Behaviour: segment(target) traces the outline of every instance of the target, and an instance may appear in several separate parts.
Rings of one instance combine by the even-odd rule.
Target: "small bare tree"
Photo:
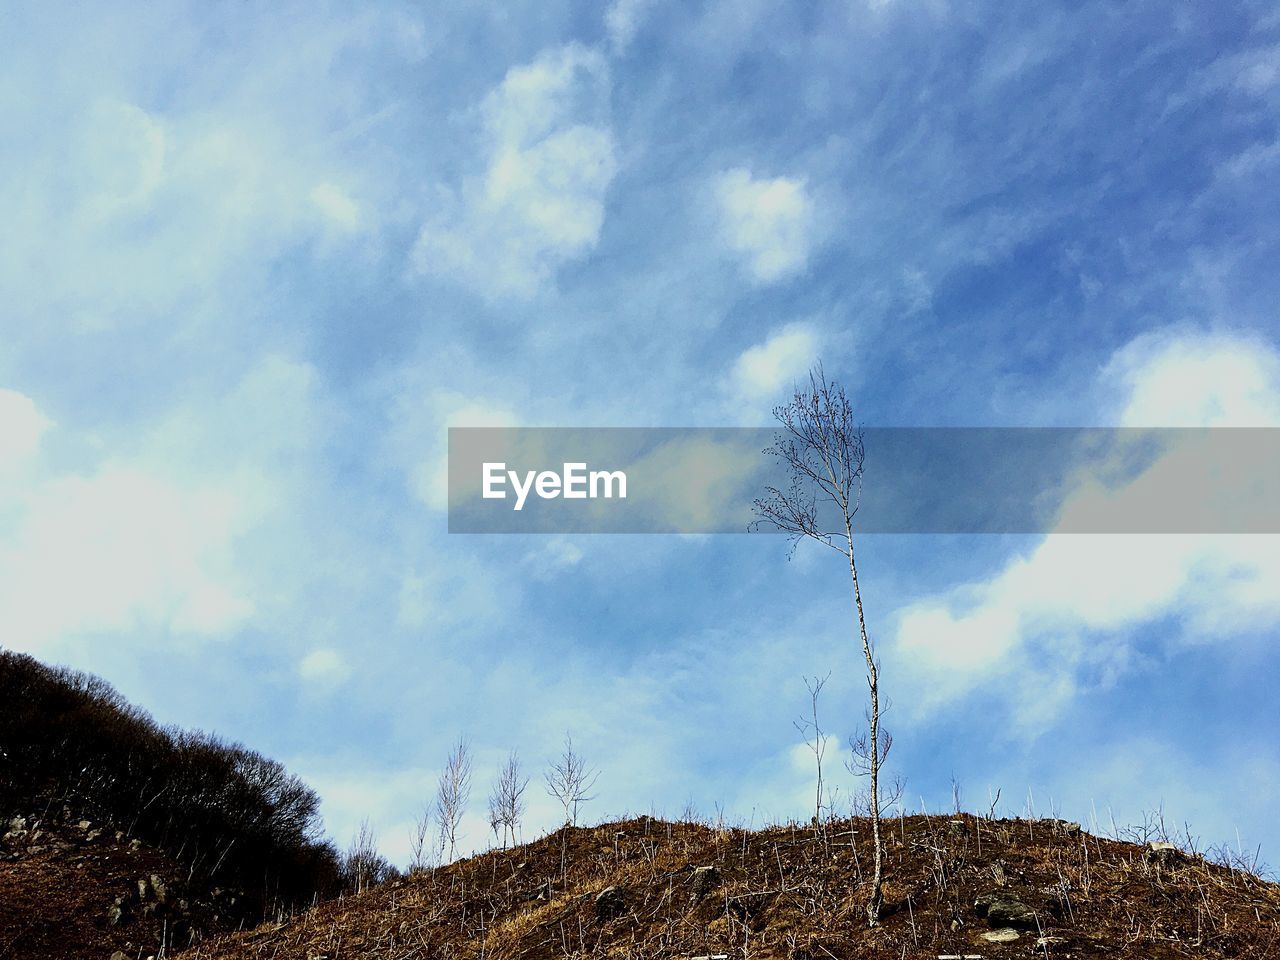
[[[869,693],[867,738],[854,741],[856,763],[869,776],[869,807],[873,844],[873,878],[866,909],[869,924],[877,925],[883,900],[884,845],[881,834],[880,772],[891,740],[882,736],[879,667],[867,630],[855,556],[854,517],[860,505],[865,451],[862,433],[854,421],[852,406],[843,388],[827,380],[820,363],[810,372],[808,390],[797,387],[790,402],[773,410],[782,428],[765,452],[776,459],[788,474],[788,488],[768,487],[765,496],[755,501],[756,526],[769,525],[789,535],[792,553],[802,539],[810,539],[843,555],[849,566],[856,619],[855,628],[865,660]]]
[[[441,855],[447,850],[449,862],[454,858],[460,824],[470,797],[472,769],[472,760],[469,747],[464,738],[460,738],[451,752],[438,782],[435,811],[439,834],[439,848]]]
[[[517,829],[525,811],[524,793],[529,781],[528,776],[523,776],[517,753],[512,751],[500,770],[489,795],[489,809],[490,823],[496,838],[501,830],[501,840],[504,851],[510,836],[511,844],[515,845]]]
[[[564,809],[565,825],[577,825],[579,805],[595,798],[588,794],[598,779],[599,773],[589,767],[585,759],[574,751],[571,737],[566,733],[564,749],[559,759],[552,763],[544,776],[548,793],[560,803]]]
[[[362,821],[347,850],[342,862],[344,878],[348,889],[358,894],[381,882],[390,871],[390,864],[378,853],[376,833],[367,818]]]
[[[432,854],[428,842],[430,833],[431,811],[425,804],[414,824],[411,836],[411,857],[409,869],[411,873],[423,871],[431,866]]]
[[[823,823],[824,791],[823,765],[826,749],[826,739],[819,722],[818,704],[821,693],[830,677],[829,673],[821,678],[804,677],[804,682],[810,698],[810,715],[794,720],[794,725],[804,738],[806,744],[815,757],[816,773],[814,827],[821,827]]]

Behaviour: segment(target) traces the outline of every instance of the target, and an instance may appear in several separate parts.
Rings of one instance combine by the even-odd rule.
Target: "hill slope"
[[[917,816],[894,820],[888,842],[887,914],[878,929],[867,930],[861,914],[860,867],[868,862],[865,823],[844,821],[825,829],[777,828],[754,832],[643,819],[590,828],[570,828],[515,850],[493,852],[383,885],[357,896],[319,906],[291,920],[201,944],[188,960],[312,960],[441,958],[686,957],[822,959],[980,957],[1266,958],[1280,956],[1280,888],[1184,853],[1097,838],[1059,821],[992,821],[966,816],[952,820]]]
[[[321,834],[317,795],[279,764],[239,745],[226,743],[211,735],[160,726],[98,678],[0,649],[0,959],[110,956],[94,951],[104,943],[136,956],[187,945],[204,932],[261,920],[336,893],[344,879],[338,855]]]
[[[78,819],[68,810],[56,812],[45,810],[6,820],[0,840],[0,957],[27,960],[63,960],[67,958],[108,958],[117,950],[130,957],[158,955],[165,948],[188,945],[201,933],[235,928],[240,896],[234,891],[201,889],[188,882],[189,872],[167,854],[104,824]]]

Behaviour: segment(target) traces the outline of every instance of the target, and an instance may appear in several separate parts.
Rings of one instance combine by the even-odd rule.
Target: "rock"
[[[147,899],[149,891],[148,881],[144,878],[140,878],[137,882],[138,898],[141,901],[145,902]]]
[[[1017,900],[1001,900],[991,905],[987,917],[988,923],[993,926],[1000,926],[1015,927],[1027,929],[1039,929],[1039,923],[1036,913],[1031,907]]]
[[[721,882],[721,877],[718,869],[713,865],[695,867],[690,881],[691,897],[692,901],[698,901],[717,888]]]
[[[92,825],[90,820],[80,820],[77,825],[79,829],[88,831]]]
[[[1013,942],[1019,939],[1020,935],[1018,931],[1008,927],[1002,928],[982,933],[981,936],[984,940],[994,943],[1008,943]]]
[[[980,896],[975,900],[974,909],[978,916],[987,919],[989,925],[994,928],[1003,927],[1014,927],[1028,929],[1038,929],[1039,924],[1035,910],[1007,892],[993,891]]]
[[[131,960],[131,958],[127,955],[121,951],[116,951],[111,955],[110,960]]]
[[[1147,861],[1159,867],[1170,867],[1184,861],[1186,857],[1185,853],[1173,843],[1158,841],[1149,842],[1146,854]]]
[[[1043,950],[1050,947],[1065,946],[1068,942],[1066,938],[1055,936],[1040,936],[1037,940],[1035,945],[1037,949]]]
[[[962,820],[949,820],[947,828],[949,835],[956,838],[963,838],[968,836],[969,830],[967,823]]]
[[[1050,819],[1045,821],[1051,828],[1054,833],[1070,837],[1079,837],[1083,831],[1080,823],[1058,819]]]
[[[25,818],[20,816],[15,816],[10,820],[8,828],[9,832],[16,833],[20,833],[25,831],[27,827],[27,822]]]
[[[149,879],[149,884],[157,902],[164,903],[167,897],[167,888],[163,879],[157,875],[152,874]]]
[[[604,920],[612,919],[625,913],[627,908],[625,897],[617,887],[609,886],[600,891],[595,898],[595,912],[597,919]]]
[[[974,906],[974,910],[978,917],[985,918],[988,914],[989,909],[992,903],[1001,898],[1004,895],[997,891],[991,891],[980,895],[975,899]]]
[[[127,912],[123,898],[117,897],[111,906],[107,911],[107,922],[109,926],[116,926],[122,922],[127,916]]]

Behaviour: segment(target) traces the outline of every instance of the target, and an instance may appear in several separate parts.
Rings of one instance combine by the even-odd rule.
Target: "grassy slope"
[[[960,956],[1005,957],[1280,957],[1280,888],[1189,856],[1173,855],[1161,865],[1141,846],[1097,838],[1050,821],[994,821],[916,816],[893,820],[888,840],[887,916],[870,932],[862,921],[860,880],[868,862],[866,823],[843,821],[825,829],[775,828],[754,832],[644,819],[566,830],[513,850],[491,852],[318,907],[292,920],[198,946],[187,960],[343,960],[347,958],[407,958],[742,957],[800,960]],[[1035,914],[1016,941],[998,945],[982,937],[993,928],[975,911],[975,900],[992,890],[1025,903]]]

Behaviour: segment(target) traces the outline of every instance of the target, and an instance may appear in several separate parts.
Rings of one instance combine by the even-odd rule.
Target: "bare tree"
[[[411,851],[410,872],[418,872],[426,869],[431,865],[432,853],[428,845],[431,817],[431,810],[425,804],[420,814],[415,821],[411,838]]]
[[[346,884],[351,891],[358,894],[381,882],[391,871],[391,865],[378,853],[376,833],[367,818],[362,821],[343,858],[343,873]]]
[[[808,389],[797,387],[790,402],[773,411],[782,428],[765,452],[779,461],[788,474],[788,488],[768,487],[765,496],[755,501],[756,526],[769,525],[789,535],[792,553],[802,539],[811,539],[845,556],[851,576],[857,634],[865,660],[869,696],[867,736],[854,741],[856,768],[869,776],[869,811],[872,827],[874,872],[866,912],[870,925],[877,924],[883,900],[884,847],[881,832],[880,772],[891,741],[880,729],[881,714],[879,665],[868,635],[854,551],[855,541],[853,519],[860,505],[865,451],[862,432],[854,422],[852,407],[843,388],[827,380],[820,363],[810,373]]]
[[[600,774],[589,767],[585,759],[574,751],[571,737],[566,733],[564,750],[559,759],[552,763],[544,776],[548,793],[563,805],[566,825],[577,825],[579,805],[594,799],[589,794]]]
[[[516,832],[525,810],[524,793],[529,781],[527,775],[523,777],[517,753],[512,751],[500,770],[489,796],[489,809],[490,823],[496,837],[501,829],[502,846],[506,850],[508,835],[513,846],[516,840]]]
[[[469,747],[464,738],[460,738],[451,752],[438,782],[435,813],[439,832],[439,849],[442,856],[446,850],[450,861],[454,858],[460,824],[470,797],[472,769],[472,760]]]
[[[804,677],[804,682],[810,698],[810,715],[794,720],[794,725],[804,738],[807,745],[815,757],[816,773],[814,827],[821,827],[823,822],[824,792],[823,765],[826,749],[826,739],[819,722],[818,709],[819,696],[830,677],[829,673],[821,678]]]

